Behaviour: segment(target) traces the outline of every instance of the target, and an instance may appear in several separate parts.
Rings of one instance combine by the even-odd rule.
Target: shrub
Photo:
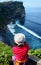
[[[36,50],[31,49],[28,54],[30,54],[36,56],[41,59],[41,48],[37,49],[34,49]]]
[[[2,42],[0,42],[0,65],[9,65],[9,61],[13,60],[12,59],[12,54],[13,56],[12,52],[11,47],[10,47]]]

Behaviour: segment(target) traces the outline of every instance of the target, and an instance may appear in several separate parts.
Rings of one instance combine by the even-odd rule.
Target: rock
[[[25,18],[25,9],[22,2],[17,1],[13,2],[15,1],[7,1],[9,2],[4,2],[0,3],[0,29],[4,28],[4,26],[5,26],[12,21],[13,21],[14,24],[15,22],[18,18],[20,22],[23,22]]]

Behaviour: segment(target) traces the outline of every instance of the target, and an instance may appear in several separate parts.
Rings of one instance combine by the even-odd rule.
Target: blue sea
[[[21,25],[19,21],[16,21],[16,24],[10,24],[9,30],[10,30],[13,35],[17,33],[21,33],[25,34],[26,38],[26,40],[28,43],[31,49],[34,49],[41,48],[41,8],[26,8],[25,10],[26,14],[25,17],[25,21],[23,25]]]
[[[25,11],[26,13],[24,26],[29,29],[36,33],[37,34],[41,37],[41,8],[26,8]],[[27,38],[27,42],[29,43],[30,47],[34,49],[37,48],[41,48],[41,39],[38,38],[33,35],[31,35],[31,34],[27,32],[26,34],[25,32],[25,34]]]
[[[25,24],[25,26],[37,33],[37,34],[41,36],[41,8],[26,8],[25,12],[26,11]]]
[[[9,41],[11,41],[12,44],[12,41],[14,34],[18,33],[22,33],[25,34],[26,38],[26,40],[28,43],[31,49],[34,49],[41,48],[41,8],[26,8],[25,11],[26,15],[25,16],[25,21],[23,25],[20,24],[20,23],[18,19],[15,24],[10,24],[8,25],[9,31],[6,32],[6,33],[8,37]],[[11,33],[9,33],[10,30]]]
[[[26,11],[26,14],[24,26],[37,34],[41,37],[41,8],[26,8],[25,13]],[[34,49],[37,48],[41,48],[41,39],[38,38],[33,35],[27,33],[26,35],[28,43],[29,43],[30,47]]]

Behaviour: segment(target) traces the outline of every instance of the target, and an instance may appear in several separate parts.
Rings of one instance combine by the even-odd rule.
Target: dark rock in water
[[[1,34],[0,32],[0,41],[4,41],[4,39]]]
[[[25,9],[23,5],[23,2],[15,1],[16,2],[10,1],[6,2],[2,2],[2,4],[0,1],[0,29],[4,29],[3,28],[5,29],[5,26],[12,21],[13,21],[14,24],[15,22],[18,18],[20,22],[23,22],[25,19]]]
[[[12,47],[14,43],[13,40],[13,36],[9,30],[7,28],[7,30],[2,32],[1,30],[0,33],[0,41],[2,41],[6,44]]]
[[[0,41],[4,40],[3,39],[1,35],[0,36]]]

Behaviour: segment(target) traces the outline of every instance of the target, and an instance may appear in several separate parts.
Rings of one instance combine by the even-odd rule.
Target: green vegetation
[[[9,64],[12,59],[12,54],[13,56],[12,51],[12,50],[10,46],[7,45],[2,42],[0,42],[0,65],[9,65]]]
[[[31,49],[28,54],[30,54],[36,56],[41,59],[41,48],[35,50]]]
[[[10,63],[12,60],[12,56],[13,56],[11,47],[7,45],[0,41],[0,65],[10,65]],[[41,59],[41,47],[40,49],[36,49],[36,50],[31,49],[28,54],[33,55]]]

